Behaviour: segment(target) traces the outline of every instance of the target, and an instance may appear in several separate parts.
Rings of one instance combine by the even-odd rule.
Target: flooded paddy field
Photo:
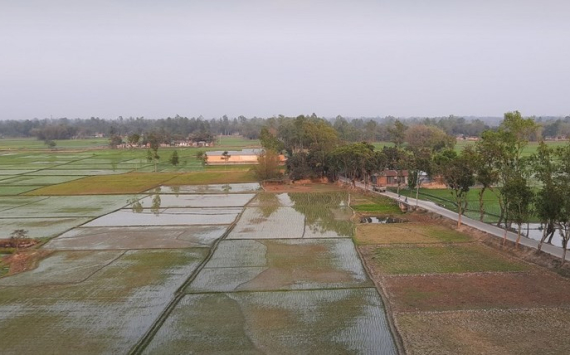
[[[0,175],[11,176],[19,175],[24,174],[32,173],[37,171],[38,170],[37,168],[31,169],[16,169],[16,167],[13,168],[15,169],[0,169]]]
[[[31,175],[46,176],[53,175],[80,176],[99,175],[103,175],[122,174],[130,172],[130,170],[120,169],[115,170],[109,169],[94,169],[91,165],[91,167],[84,169],[78,170],[72,169],[71,170],[69,166],[64,169],[48,169],[31,172],[29,172],[25,175]]]
[[[31,217],[35,216],[48,217],[96,217],[113,211],[126,205],[130,196],[126,195],[110,195],[106,196],[51,196],[42,198],[33,202],[14,207],[8,210],[3,211],[2,217]]]
[[[84,226],[89,227],[148,226],[196,225],[229,225],[235,220],[241,210],[237,209],[211,209],[207,210],[198,208],[176,208],[172,209],[168,208],[151,208],[135,212],[131,209],[123,209],[104,216],[90,222]]]
[[[8,184],[11,185],[52,185],[75,180],[84,177],[82,176],[34,176],[18,175],[18,176],[5,179],[6,180],[0,180],[0,185]]]
[[[397,354],[386,322],[382,302],[374,288],[361,289],[325,290],[285,292],[250,292],[189,295],[185,296],[177,306],[145,350],[143,354],[184,353],[239,353],[262,354],[336,354],[340,353]]]
[[[10,282],[10,286],[0,285],[0,331],[2,335],[2,352],[18,354],[49,353],[106,354],[126,354],[135,343],[143,336],[172,298],[172,294],[186,279],[207,255],[207,249],[197,249],[112,252],[58,252],[41,263],[48,265],[35,273],[24,273],[1,279],[6,283]],[[69,268],[67,264],[78,266],[85,264],[89,267]],[[53,278],[52,284],[46,285]]]
[[[245,183],[241,184],[222,184],[200,185],[172,186],[161,186],[160,188],[162,193],[179,194],[209,194],[232,193],[250,193],[258,191],[262,188],[258,183]],[[153,192],[153,190],[149,190],[148,193]]]
[[[186,292],[221,292],[262,290],[266,291],[279,290],[369,287],[373,286],[369,280],[356,253],[353,242],[349,239],[299,240],[232,240],[222,241],[211,259],[188,288]]]
[[[1,185],[0,183],[0,195],[9,196],[13,196],[18,195],[38,189],[42,187],[43,186],[11,186]]]
[[[189,207],[200,208],[213,207],[217,208],[236,207],[243,207],[256,195],[252,194],[223,194],[201,195],[197,194],[187,195],[178,195],[162,194],[162,190],[137,201],[144,207],[157,204],[156,199],[157,194],[160,198],[160,203],[157,203],[162,207]]]
[[[0,238],[9,238],[12,231],[19,229],[26,230],[29,238],[49,238],[54,237],[66,231],[79,226],[89,221],[91,218],[45,218],[39,217],[25,218],[18,217],[14,218],[0,218]]]
[[[201,186],[160,186],[135,195],[39,196],[12,196],[0,200],[2,230],[27,229],[30,236],[54,237],[41,247],[47,255],[34,269],[0,278],[0,332],[3,336],[2,351],[9,353],[57,353],[63,350],[79,354],[233,352],[290,354],[307,353],[363,353],[396,354],[397,350],[380,295],[366,273],[353,242],[354,230],[346,192],[271,194],[259,192],[259,184],[244,183]]]
[[[226,232],[228,226],[161,226],[139,227],[80,227],[65,233],[47,243],[44,248],[58,250],[89,250],[158,249],[186,248],[199,247],[209,247]]]

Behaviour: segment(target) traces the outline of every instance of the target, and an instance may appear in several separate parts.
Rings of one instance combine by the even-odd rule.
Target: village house
[[[371,175],[371,182],[379,186],[398,186],[398,176],[400,177],[400,186],[407,185],[408,181],[408,170],[400,170],[399,175],[397,170],[384,170],[384,171]]]
[[[240,151],[227,151],[227,155],[224,155],[224,151],[212,151],[206,152],[206,159],[205,161],[206,165],[227,165],[254,164],[258,164],[258,159],[259,155],[263,153],[263,149],[245,149]],[[285,158],[283,155],[279,155],[280,162],[283,164],[285,163]]]

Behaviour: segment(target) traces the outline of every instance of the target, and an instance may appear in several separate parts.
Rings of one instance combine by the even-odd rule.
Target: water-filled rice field
[[[259,184],[242,183],[204,186],[161,186],[136,195],[38,196],[13,196],[0,200],[1,223],[4,230],[25,229],[33,236],[54,237],[42,247],[49,255],[34,269],[0,279],[0,332],[3,336],[2,351],[9,353],[57,353],[63,351],[81,354],[221,352],[287,353],[397,353],[380,296],[365,271],[351,238],[354,232],[347,194],[342,192],[323,193],[306,196],[302,193],[273,195],[258,192]]]
[[[110,195],[108,196],[53,196],[37,199],[31,203],[25,204],[3,211],[2,218],[7,217],[32,217],[36,216],[47,217],[96,217],[111,212],[128,204],[129,195]]]
[[[259,191],[261,188],[259,183],[244,183],[240,184],[221,184],[199,185],[171,186],[166,186],[160,187],[162,193],[181,194],[209,194],[232,193],[249,193]],[[149,193],[155,191],[149,189]]]
[[[19,229],[23,229],[28,232],[27,236],[31,238],[49,238],[54,237],[66,231],[79,226],[89,221],[89,218],[46,218],[40,217],[24,218],[18,217],[16,218],[0,218],[0,238],[8,238],[13,231]]]
[[[98,250],[139,249],[169,249],[176,248],[209,247],[226,232],[228,226],[165,226],[135,227],[85,227],[75,228],[46,243],[45,249],[66,250]]]
[[[369,280],[356,253],[353,242],[349,239],[303,240],[232,240],[222,241],[211,259],[200,272],[197,277],[187,289],[190,293],[245,291],[260,290],[264,291],[277,290],[371,287],[373,286]]]
[[[0,288],[0,332],[2,336],[2,352],[8,354],[64,353],[87,354],[126,354],[130,349],[145,333],[171,300],[173,294],[206,256],[207,249],[194,249],[143,251],[57,252],[42,262],[36,272],[27,272],[3,279]]]
[[[393,354],[397,353],[386,322],[382,302],[374,288],[359,289],[327,290],[284,292],[251,292],[187,295],[180,302],[144,351],[145,354],[222,353],[274,354],[334,354],[351,353],[374,354]]]

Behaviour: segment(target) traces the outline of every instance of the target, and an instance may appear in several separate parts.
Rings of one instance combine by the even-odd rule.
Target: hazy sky
[[[215,117],[294,115],[315,113],[320,116],[419,116],[464,115],[499,116],[508,111],[519,110],[524,115],[570,115],[570,0],[386,0],[382,1],[288,0],[96,0],[0,0],[0,119],[21,119],[50,117],[87,118],[93,116],[110,119],[133,116],[157,118],[177,115]]]

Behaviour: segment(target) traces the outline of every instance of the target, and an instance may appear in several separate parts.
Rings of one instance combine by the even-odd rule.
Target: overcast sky
[[[178,115],[192,117],[251,116],[266,117],[282,114],[292,116],[315,113],[320,116],[370,117],[392,115],[397,117],[459,115],[499,116],[508,111],[519,110],[524,115],[570,115],[570,1],[566,0],[337,0],[160,0],[0,0],[0,119],[25,119],[50,117],[87,118],[94,116],[110,119],[133,116],[156,118]]]

